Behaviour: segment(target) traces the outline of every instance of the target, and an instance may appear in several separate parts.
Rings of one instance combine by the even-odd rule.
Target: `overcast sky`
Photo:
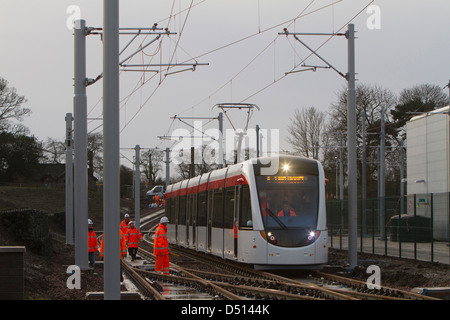
[[[167,148],[174,142],[160,140],[157,136],[170,135],[177,129],[191,130],[189,126],[169,117],[216,117],[219,110],[213,107],[219,103],[253,103],[261,109],[253,113],[249,126],[280,131],[280,148],[289,149],[286,139],[286,128],[295,110],[311,106],[327,111],[339,91],[346,87],[346,81],[333,70],[323,69],[285,75],[289,71],[302,69],[301,64],[304,58],[307,65],[325,65],[291,36],[278,35],[285,27],[291,32],[308,32],[331,33],[346,30],[349,22],[354,23],[357,32],[356,49],[356,68],[358,82],[390,89],[397,94],[403,89],[424,83],[430,83],[444,87],[450,79],[450,0],[341,0],[121,0],[120,5],[120,27],[151,27],[155,23],[178,34],[163,37],[135,56],[130,63],[209,63],[196,69],[168,75],[166,69],[157,67],[149,68],[160,72],[121,72],[120,82],[121,108],[120,114],[121,132],[121,148],[132,148],[136,145],[146,148]],[[74,17],[80,16],[91,27],[102,27],[102,0],[0,0],[0,75],[28,99],[25,107],[32,109],[32,114],[23,122],[41,142],[48,137],[65,140],[65,114],[73,111],[73,31],[68,27]],[[343,37],[308,36],[300,38],[314,49],[321,46],[317,53],[343,73],[347,73],[347,40]],[[87,77],[95,79],[102,71],[102,47],[99,35],[89,35],[87,39]],[[89,118],[102,117],[102,80],[87,88]],[[121,57],[127,56],[153,39],[153,36],[139,36]],[[245,125],[246,112],[233,110],[228,113],[235,127],[241,128]],[[101,120],[89,120],[88,130],[93,132],[102,131]],[[202,130],[217,127],[217,122],[204,120]],[[121,48],[130,40],[131,36],[122,35]],[[181,71],[190,67],[172,67],[169,72]],[[132,153],[124,150],[123,154],[132,160]],[[224,127],[232,128],[227,119]],[[370,4],[370,11],[363,9]],[[124,164],[131,165],[125,158]]]

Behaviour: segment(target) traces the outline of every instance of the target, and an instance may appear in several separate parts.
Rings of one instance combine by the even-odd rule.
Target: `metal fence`
[[[358,199],[358,252],[367,253],[441,263],[450,264],[450,213],[450,193],[431,193],[429,194],[415,194],[411,195],[370,199]],[[348,209],[346,200],[327,200],[327,217],[329,236],[328,243],[330,247],[344,250],[348,250]],[[379,209],[384,207],[383,212]]]

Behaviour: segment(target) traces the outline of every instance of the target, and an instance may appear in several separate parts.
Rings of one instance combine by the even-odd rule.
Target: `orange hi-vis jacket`
[[[94,230],[90,232],[88,230],[88,252],[94,252],[98,251],[98,243],[97,238]]]
[[[269,205],[268,201],[264,198],[261,201],[261,207],[262,215],[265,216],[270,216],[270,212]]]
[[[129,219],[128,224],[124,219],[120,224],[120,228],[123,233],[126,234],[128,229],[128,225],[130,221]]]
[[[138,248],[138,244],[140,240],[142,240],[143,237],[141,233],[138,228],[134,227],[133,229],[129,227],[128,230],[127,236],[128,246],[130,248]]]
[[[159,255],[168,255],[169,251],[168,247],[167,228],[167,227],[162,224],[159,224],[159,225],[156,229],[154,237],[154,246],[153,253],[158,256]]]
[[[289,209],[289,213],[288,211],[289,216],[296,216],[295,212],[294,211]],[[283,210],[279,211],[279,212],[277,216],[285,216],[285,214],[284,210]]]
[[[126,238],[126,234],[124,234],[120,229],[120,259],[121,259],[127,255]],[[100,248],[100,257],[104,257],[104,235],[103,233]]]

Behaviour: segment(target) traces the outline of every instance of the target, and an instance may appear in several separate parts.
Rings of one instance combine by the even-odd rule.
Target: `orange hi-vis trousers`
[[[163,255],[158,255],[156,256],[155,267],[155,272],[162,273],[162,274],[169,275],[169,255],[167,254]]]

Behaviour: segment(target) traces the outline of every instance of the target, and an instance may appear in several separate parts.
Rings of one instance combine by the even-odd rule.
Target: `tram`
[[[327,262],[328,258],[325,195],[325,178],[322,165],[318,161],[301,157],[280,155],[272,157],[263,157],[249,160],[178,182],[167,187],[166,194],[166,214],[169,219],[168,230],[169,243],[250,265],[259,270],[318,268]]]

